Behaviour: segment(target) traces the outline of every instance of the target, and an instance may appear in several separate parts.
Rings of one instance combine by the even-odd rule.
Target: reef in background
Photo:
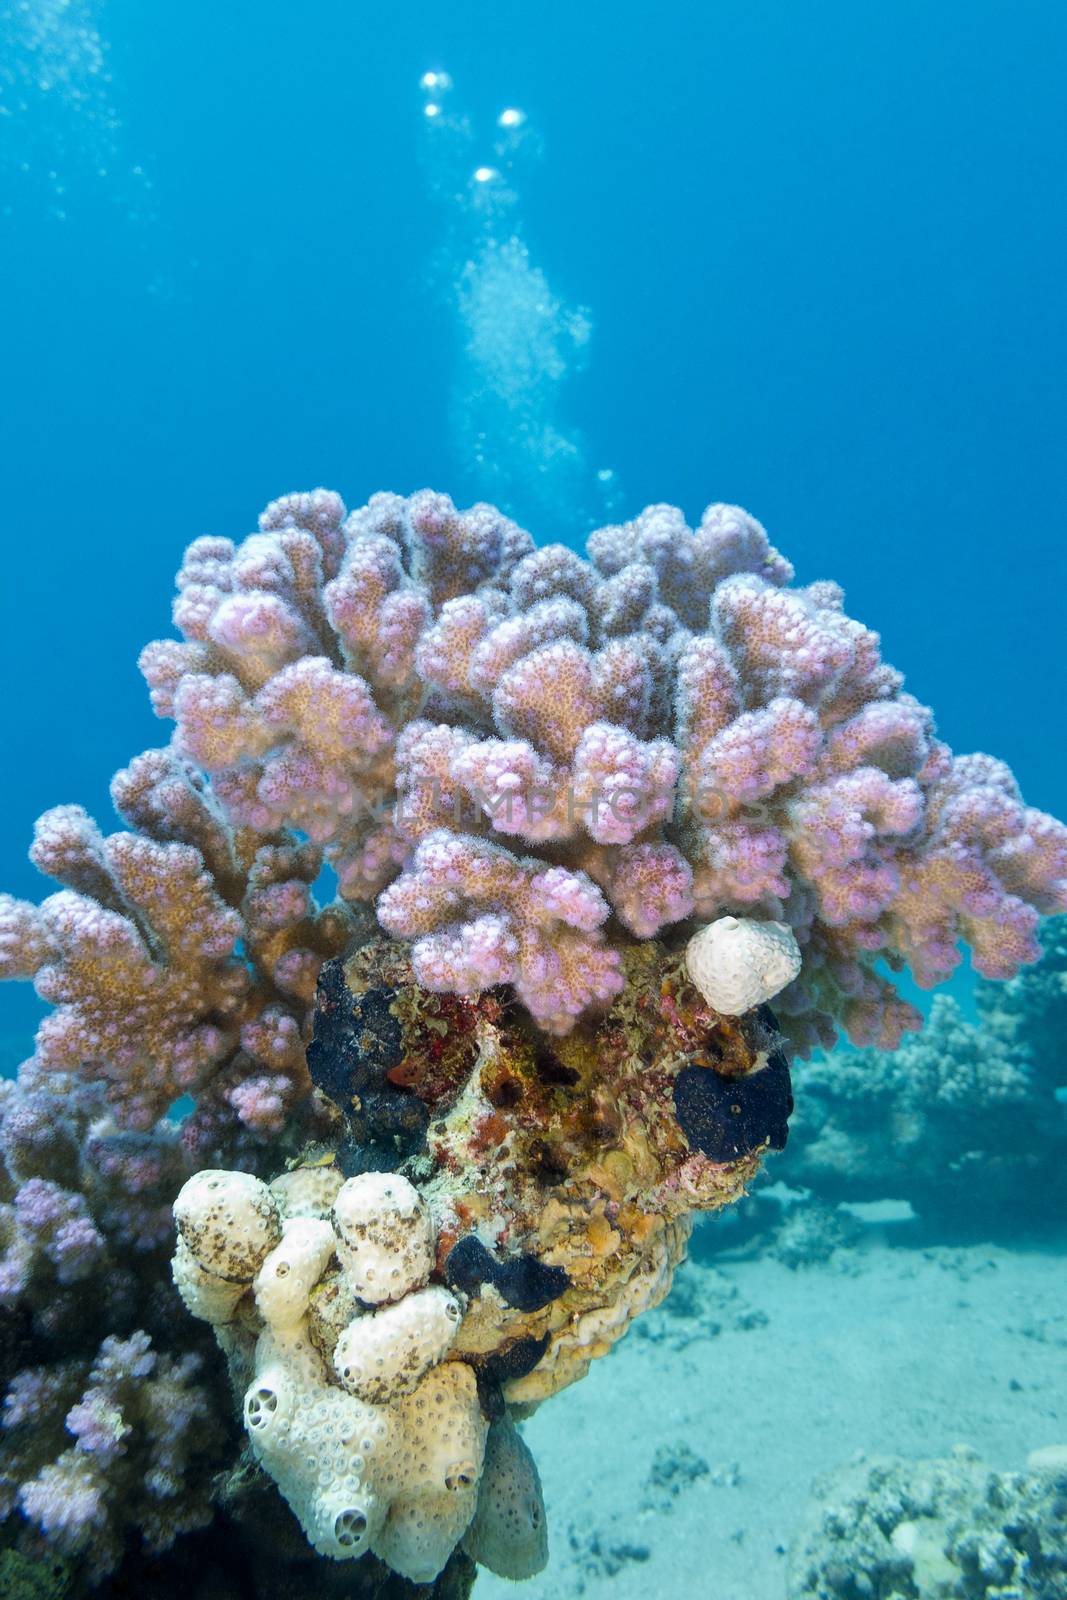
[[[1043,929],[1043,959],[1003,986],[977,980],[978,1022],[969,1022],[953,998],[938,995],[923,1033],[904,1041],[897,1053],[840,1050],[806,1065],[799,1074],[798,1106],[787,1160],[778,1174],[788,1183],[808,1188],[816,1200],[830,1205],[892,1198],[908,1200],[928,1228],[959,1233],[978,1229],[986,1236],[1062,1226],[1067,1194],[1067,1082],[1063,1042],[1067,1034],[1067,921],[1057,918]]]
[[[1060,1446],[1034,1452],[1021,1472],[994,1472],[972,1451],[960,1446],[949,1459],[917,1461],[889,1457],[864,1460],[818,1480],[809,1525],[796,1537],[790,1555],[789,1600],[1002,1600],[1063,1600],[1067,1595],[1067,1528],[1063,1513],[1067,1484],[1067,1449]]]

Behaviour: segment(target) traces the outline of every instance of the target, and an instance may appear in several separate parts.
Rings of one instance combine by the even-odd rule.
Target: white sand
[[[771,1259],[714,1267],[687,1263],[676,1293],[696,1314],[656,1311],[581,1383],[545,1405],[524,1427],[545,1485],[551,1540],[550,1567],[520,1587],[482,1574],[475,1600],[565,1600],[580,1594],[592,1600],[784,1600],[786,1549],[807,1508],[811,1478],[862,1453],[944,1455],[957,1441],[971,1444],[996,1468],[1021,1467],[1031,1448],[1067,1441],[1067,1257],[1042,1251],[1011,1253],[999,1247],[913,1249],[876,1244],[838,1251],[829,1265],[792,1270]],[[710,1470],[687,1478],[683,1459],[677,1493],[648,1484],[654,1454],[684,1446]]]

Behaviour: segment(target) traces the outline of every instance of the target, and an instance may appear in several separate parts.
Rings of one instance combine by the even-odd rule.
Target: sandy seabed
[[[812,1478],[864,1455],[942,1456],[958,1443],[970,1445],[995,1469],[1020,1469],[1030,1449],[1067,1442],[1067,1253],[986,1246],[912,1248],[875,1241],[837,1250],[828,1263],[792,1269],[773,1259],[686,1263],[667,1304],[647,1317],[577,1386],[543,1407],[524,1427],[544,1480],[552,1551],[547,1571],[519,1587],[483,1573],[476,1586],[477,1600],[568,1600],[575,1595],[616,1600],[785,1600],[788,1546],[809,1508]]]

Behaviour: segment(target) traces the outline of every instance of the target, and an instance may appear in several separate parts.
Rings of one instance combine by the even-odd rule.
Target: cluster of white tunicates
[[[525,1445],[505,1417],[490,1425],[482,1413],[474,1371],[462,1361],[447,1359],[463,1317],[459,1296],[431,1282],[436,1236],[419,1192],[398,1173],[366,1173],[344,1181],[334,1167],[307,1167],[285,1174],[270,1186],[246,1174],[217,1170],[201,1171],[183,1187],[174,1208],[180,1234],[172,1272],[189,1311],[212,1324],[228,1353],[254,1338],[253,1377],[244,1397],[244,1422],[257,1460],[278,1486],[317,1552],[335,1559],[352,1559],[370,1550],[412,1583],[432,1582],[462,1539],[473,1557],[503,1575],[526,1577],[543,1567],[546,1557],[544,1512],[536,1470]],[[312,1300],[326,1280],[340,1297],[348,1316],[328,1355],[311,1334]]]

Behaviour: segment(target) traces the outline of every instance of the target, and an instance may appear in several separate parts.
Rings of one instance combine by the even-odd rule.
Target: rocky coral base
[[[312,1081],[337,1110],[336,1134],[268,1184],[240,1170],[205,1169],[186,1181],[173,1208],[179,1232],[173,1277],[189,1312],[212,1325],[229,1363],[254,1458],[277,1485],[317,1553],[343,1562],[370,1552],[413,1583],[433,1582],[458,1547],[497,1575],[520,1580],[541,1570],[548,1556],[537,1467],[511,1421],[586,1373],[641,1313],[662,1301],[685,1250],[693,1209],[720,1207],[740,1193],[766,1147],[784,1144],[791,1103],[788,1067],[769,1011],[734,1019],[710,1010],[687,975],[683,957],[651,942],[627,954],[624,991],[599,1023],[550,1042],[498,996],[437,996],[415,983],[406,951],[379,939],[323,969],[309,1062]]]
[[[526,1576],[544,1561],[536,1470],[511,1423],[577,1379],[666,1293],[687,1245],[692,1211],[728,1206],[753,1178],[765,1150],[784,1144],[792,1094],[775,1018],[764,1007],[739,1020],[712,1011],[687,975],[684,952],[649,940],[624,952],[622,990],[604,1014],[550,1040],[498,989],[475,996],[430,993],[416,983],[406,947],[378,938],[322,968],[308,1066],[314,1089],[303,1143],[280,1149],[270,1188],[248,1170],[250,1152],[237,1140],[226,1163],[188,1178],[187,1153],[167,1124],[146,1134],[115,1131],[102,1104],[78,1097],[76,1115],[93,1126],[89,1163],[51,1094],[22,1083],[3,1103],[5,1266],[0,1307],[0,1505],[12,1566],[59,1556],[73,1592],[152,1566],[147,1586],[160,1594],[191,1548],[206,1551],[199,1572],[214,1571],[217,1482],[240,1447],[222,1363],[163,1279],[171,1197],[181,1187],[176,1281],[189,1310],[218,1330],[258,1459],[291,1503],[317,1551],[345,1561],[367,1549],[415,1583],[437,1580],[457,1545],[502,1576]],[[322,1440],[360,1417],[358,1484],[318,1483]],[[290,1448],[290,1413],[327,1430],[298,1460]],[[277,1585],[288,1564],[279,1558],[249,1582]],[[425,1423],[429,1403],[454,1419],[452,1432]],[[441,1524],[433,1554],[424,1549],[429,1521]],[[128,1264],[131,1238],[142,1249],[136,1276]],[[135,1181],[137,1205],[121,1201]]]
[[[429,1206],[437,1232],[437,1273],[469,1300],[454,1352],[476,1362],[524,1341],[544,1342],[534,1371],[500,1373],[510,1404],[538,1403],[577,1379],[620,1337],[635,1315],[662,1299],[685,1249],[690,1213],[726,1207],[743,1193],[768,1149],[782,1148],[792,1104],[788,1069],[774,1017],[764,1006],[739,1020],[720,1016],[704,1002],[685,971],[684,953],[650,940],[623,953],[624,988],[608,1011],[560,1039],[548,1039],[494,990],[477,997],[431,994],[417,984],[405,949],[381,939],[323,970],[309,1063],[312,1080],[339,1110],[338,1138],[316,1158],[334,1162],[343,1175],[398,1168],[412,1179]]]
[[[816,1506],[809,1524],[794,1543],[790,1564],[789,1600],[1012,1600],[1063,1600],[1067,1595],[1067,1447],[1033,1451],[1024,1472],[994,1472],[970,1449],[959,1445],[948,1459],[916,1461],[888,1457],[863,1460],[816,1482]]]

